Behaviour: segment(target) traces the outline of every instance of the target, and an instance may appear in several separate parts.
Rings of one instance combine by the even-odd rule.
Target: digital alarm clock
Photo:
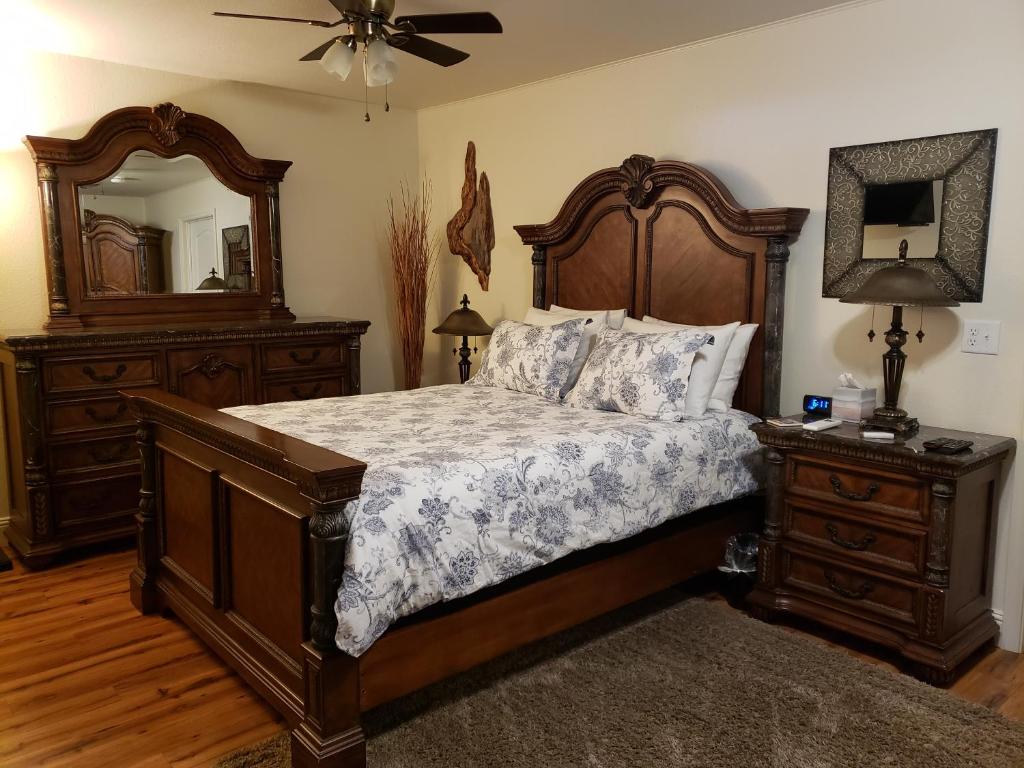
[[[815,395],[804,395],[803,401],[804,421],[806,422],[829,418],[831,418],[833,398],[825,396]]]

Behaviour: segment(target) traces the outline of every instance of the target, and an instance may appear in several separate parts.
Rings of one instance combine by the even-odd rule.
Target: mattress
[[[447,385],[410,391],[232,408],[230,414],[368,463],[360,497],[346,507],[350,531],[343,576],[336,603],[338,648],[354,656],[362,654],[396,620],[436,603],[457,599],[588,547],[623,539],[695,510],[756,492],[761,484],[759,443],[748,427],[757,417],[735,410],[680,422],[659,422],[613,412],[577,409],[529,395],[490,387]]]

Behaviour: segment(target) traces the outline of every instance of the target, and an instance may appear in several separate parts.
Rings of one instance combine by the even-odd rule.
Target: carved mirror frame
[[[278,186],[291,162],[261,159],[249,155],[235,136],[222,125],[205,116],[187,113],[176,105],[164,103],[154,107],[127,107],[107,114],[79,140],[29,136],[24,140],[36,164],[40,195],[49,302],[49,328],[78,328],[108,325],[132,325],[184,323],[217,319],[294,319],[284,299]],[[203,160],[217,180],[233,191],[250,198],[255,286],[253,292],[224,294],[158,294],[105,296],[87,295],[77,187],[98,182],[114,173],[133,151],[145,150],[165,159],[191,154]]]
[[[839,299],[860,286],[876,269],[897,264],[897,259],[866,259],[862,258],[865,185],[944,179],[937,251],[935,258],[910,258],[914,265],[928,272],[947,296],[962,303],[982,301],[997,132],[996,128],[905,140],[830,149],[822,297]]]

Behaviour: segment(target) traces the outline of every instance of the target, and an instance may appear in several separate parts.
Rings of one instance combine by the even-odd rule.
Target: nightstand
[[[889,443],[862,439],[854,423],[816,434],[799,428],[776,428],[763,423],[751,427],[766,449],[768,473],[765,527],[759,552],[758,581],[748,601],[754,615],[767,620],[781,613],[795,614],[893,648],[911,662],[914,672],[932,684],[951,682],[957,665],[999,632],[990,610],[991,576],[999,481],[1004,463],[1011,461],[1017,445],[1013,439],[923,426],[910,438]],[[956,456],[923,451],[922,442],[942,435],[974,441],[972,449]]]

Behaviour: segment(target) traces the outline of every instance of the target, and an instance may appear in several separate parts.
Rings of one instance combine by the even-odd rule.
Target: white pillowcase
[[[609,327],[615,330],[621,330],[627,314],[627,309],[618,309],[616,310],[602,310],[606,315],[606,322]],[[553,304],[549,307],[551,312],[560,313],[567,313],[578,316],[590,316],[591,312],[562,307]]]
[[[530,308],[524,318],[524,323],[540,327],[549,327],[565,322],[570,319],[584,319],[589,321],[583,328],[583,337],[569,366],[568,375],[559,395],[563,397],[574,387],[587,358],[596,341],[598,334],[608,326],[607,311],[589,311],[563,310],[556,312]]]
[[[698,351],[710,338],[710,334],[692,330],[645,334],[605,329],[600,335],[596,346],[587,361],[576,386],[565,399],[570,407],[617,411],[663,421],[678,421],[685,417],[684,410],[693,359]]]
[[[758,324],[742,324],[737,328],[727,351],[726,358],[707,407],[715,411],[726,411],[731,408],[740,377],[742,373],[752,340],[758,328]],[[649,316],[644,316],[643,322],[657,324],[668,327],[682,329],[696,329],[709,330],[710,327],[671,323]]]
[[[684,412],[687,417],[702,417],[707,410],[726,360],[728,351],[736,331],[740,326],[739,321],[725,325],[710,327],[702,327],[698,329],[712,335],[714,339],[700,348],[693,361],[685,401]],[[638,321],[632,318],[625,318],[622,331],[646,334],[661,333],[672,330],[660,323]]]
[[[543,328],[504,319],[495,326],[489,343],[483,354],[477,374],[468,381],[466,385],[489,386],[539,395],[550,400],[558,400],[570,369],[570,364],[582,340],[585,319],[570,318],[559,324]]]

